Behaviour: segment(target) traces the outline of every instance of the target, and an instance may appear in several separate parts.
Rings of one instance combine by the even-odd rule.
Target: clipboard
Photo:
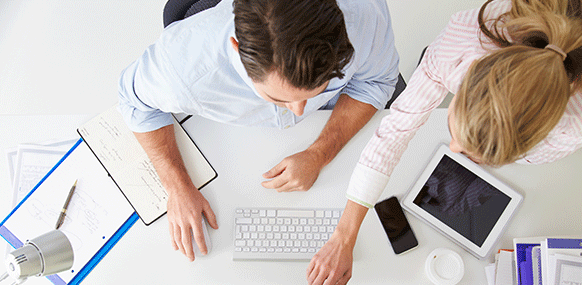
[[[125,122],[116,105],[94,118],[79,128],[78,132],[135,210],[145,225],[149,225],[164,215],[167,211],[167,202],[168,196],[155,170],[151,161]],[[217,173],[175,117],[173,117],[174,123],[174,130],[178,146],[188,173],[196,187],[201,189],[217,177]]]
[[[79,284],[103,258],[117,242],[138,219],[137,215],[111,180],[81,138],[63,157],[20,202],[0,224],[0,234],[13,248],[19,248],[28,240],[34,238],[54,229],[55,223],[65,198],[74,179],[79,179],[79,183],[71,201],[64,224],[59,228],[69,239],[73,247],[74,255],[74,262],[71,270],[52,275],[46,276],[54,285],[73,284]]]

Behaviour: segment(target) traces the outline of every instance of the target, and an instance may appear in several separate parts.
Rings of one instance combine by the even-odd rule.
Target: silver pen
[[[72,196],[76,187],[77,181],[79,180],[76,180],[74,184],[71,188],[68,195],[64,205],[61,211],[58,219],[56,225],[56,229],[60,229],[58,228],[63,224],[65,216],[66,216],[66,212]]]

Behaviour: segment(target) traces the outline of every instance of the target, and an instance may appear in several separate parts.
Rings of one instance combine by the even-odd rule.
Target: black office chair
[[[215,6],[222,0],[169,0],[164,7],[163,16],[164,28],[173,22],[184,19],[190,16],[207,9]],[[405,81],[401,74],[399,74],[397,83],[392,98],[387,102],[385,109],[389,108],[394,101],[406,87]]]
[[[389,108],[391,105],[397,98],[407,86],[405,81],[402,75],[399,72],[398,79],[398,80],[395,87],[395,90],[391,98],[387,103],[385,109],[389,109]]]
[[[190,16],[207,9],[215,6],[222,0],[169,0],[166,4],[163,11],[163,16],[164,28],[173,22],[184,19]]]

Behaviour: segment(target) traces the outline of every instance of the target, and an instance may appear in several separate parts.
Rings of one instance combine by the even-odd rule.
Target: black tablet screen
[[[481,248],[487,237],[509,203],[511,198],[494,187],[449,157],[445,154],[413,202],[439,220]]]

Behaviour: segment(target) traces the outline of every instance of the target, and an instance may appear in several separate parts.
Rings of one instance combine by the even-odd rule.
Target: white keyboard
[[[343,209],[312,208],[308,209],[284,208],[238,208],[235,212],[234,222],[235,230],[233,260],[310,260],[315,254],[327,241],[331,236],[341,216]]]

